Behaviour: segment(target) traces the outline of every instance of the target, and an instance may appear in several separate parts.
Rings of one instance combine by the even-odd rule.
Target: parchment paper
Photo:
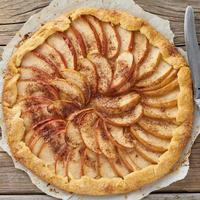
[[[85,7],[101,7],[106,8],[123,10],[128,12],[134,15],[142,18],[149,22],[153,26],[160,32],[164,35],[172,42],[174,35],[170,28],[170,22],[155,15],[146,12],[140,7],[132,0],[53,0],[50,5],[38,13],[30,17],[30,18],[5,48],[2,56],[2,60],[0,64],[0,93],[2,96],[3,80],[3,75],[5,71],[8,60],[11,55],[13,50],[26,33],[33,32],[39,28],[41,24],[60,15],[65,12],[69,11],[76,8]],[[180,160],[181,166],[173,172],[152,184],[148,185],[137,191],[126,194],[120,195],[112,195],[103,197],[85,196],[77,195],[65,192],[58,189],[52,186],[41,180],[12,157],[10,150],[8,145],[6,141],[6,131],[5,126],[3,122],[2,107],[0,107],[0,125],[2,129],[2,140],[0,141],[0,145],[12,158],[14,163],[15,167],[24,171],[28,174],[32,182],[42,191],[49,195],[64,200],[70,199],[74,200],[83,199],[91,200],[89,199],[102,200],[111,199],[119,200],[123,199],[130,200],[137,200],[141,199],[146,196],[151,192],[160,189],[169,185],[172,183],[182,179],[186,176],[189,168],[189,164],[188,157],[190,153],[192,145],[199,133],[200,117],[200,115],[196,107],[195,112],[194,123],[193,127],[192,136],[187,145],[184,151]],[[185,55],[183,51],[180,52]]]

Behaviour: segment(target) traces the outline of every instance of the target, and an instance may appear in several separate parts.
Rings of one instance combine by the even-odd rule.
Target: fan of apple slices
[[[57,32],[48,37],[44,43],[31,52],[27,53],[23,58],[20,69],[20,78],[17,84],[18,92],[18,103],[21,107],[21,116],[24,120],[26,131],[24,141],[33,154],[47,163],[53,169],[56,174],[78,180],[81,176],[88,176],[93,178],[110,177],[123,177],[130,173],[144,168],[150,165],[158,163],[161,155],[168,150],[173,131],[177,126],[176,118],[177,114],[177,99],[179,92],[176,70],[162,59],[159,49],[151,45],[145,36],[138,31],[128,31],[118,26],[103,22],[92,16],[85,15],[73,21],[69,29],[64,32]]]

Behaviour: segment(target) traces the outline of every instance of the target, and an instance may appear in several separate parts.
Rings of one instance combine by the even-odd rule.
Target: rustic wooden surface
[[[51,200],[55,199],[45,195],[31,183],[27,175],[23,172],[14,168],[12,161],[8,155],[0,148],[0,200],[23,200],[27,199],[34,200]],[[0,0],[0,57],[2,54],[3,48],[11,39],[29,17],[41,9],[49,4],[50,0]],[[198,0],[134,0],[147,11],[160,16],[166,19],[170,20],[172,29],[175,34],[175,45],[180,47],[185,48],[184,39],[183,26],[184,12],[187,5],[191,5],[194,7],[196,14],[196,19],[198,40],[200,44],[200,1]],[[172,200],[176,199],[185,200],[200,200],[200,136],[196,141],[192,149],[192,153],[190,157],[190,169],[187,177],[183,180],[173,184],[170,186],[148,196],[145,200]]]

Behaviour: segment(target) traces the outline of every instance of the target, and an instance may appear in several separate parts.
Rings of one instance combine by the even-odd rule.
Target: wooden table
[[[53,200],[54,198],[49,197],[43,193],[33,185],[27,175],[23,172],[14,168],[13,164],[9,156],[4,151],[0,149],[0,200],[23,200],[27,199],[32,200]],[[32,14],[39,12],[38,11],[49,4],[49,0],[0,0],[0,54],[2,54],[3,48]],[[185,49],[183,30],[183,26],[184,12],[187,5],[191,5],[195,8],[198,38],[200,43],[200,0],[136,0],[137,3],[145,9],[145,10],[158,15],[166,19],[170,20],[172,29],[175,34],[175,45],[184,49]],[[196,141],[192,149],[192,153],[190,157],[190,169],[187,177],[183,180],[173,184],[170,186],[154,193],[145,198],[147,200],[170,200],[174,199],[187,200],[200,200],[200,136]]]

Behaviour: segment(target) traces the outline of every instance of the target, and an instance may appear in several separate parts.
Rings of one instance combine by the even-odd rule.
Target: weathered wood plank
[[[36,13],[42,8],[48,5],[51,0],[25,0],[27,1],[21,0],[14,0],[16,1],[8,0],[1,0],[0,5],[0,11],[1,9],[0,16],[0,24],[11,24],[23,23],[32,15]]]
[[[173,193],[175,194],[152,194],[142,200],[199,200],[200,198],[200,194],[198,193],[189,194],[185,193],[179,194]]]
[[[175,200],[173,199],[180,200],[199,200],[200,198],[200,193],[194,193],[188,194],[184,193],[180,194],[173,193],[175,194],[152,194],[147,197],[146,197],[142,200]],[[55,198],[47,196],[48,195],[2,195],[1,197],[0,195],[0,200],[28,200],[26,199],[33,200],[56,200]],[[83,200],[87,198],[81,198]]]
[[[178,45],[184,45],[184,15],[185,9],[188,5],[192,5],[194,7],[196,15],[197,34],[199,43],[200,43],[200,14],[199,16],[200,10],[200,5],[199,0],[175,0],[177,1],[171,0],[166,0],[168,1],[162,0],[153,1],[151,0],[135,0],[135,2],[139,4],[146,11],[150,12],[170,21],[171,23],[171,27],[172,29],[175,34],[175,44]]]
[[[0,194],[20,194],[37,193],[41,193],[41,191],[34,186],[26,174],[20,170],[14,168],[13,163],[10,157],[5,153],[0,153]]]
[[[16,1],[8,0],[1,0],[0,5],[0,45],[6,45],[11,39],[27,20],[30,16],[36,13],[49,4],[50,0],[41,0],[43,1],[37,0],[25,0],[27,1],[19,0],[14,0]]]
[[[41,193],[41,191],[34,186],[29,179],[27,175],[23,172],[14,168],[11,158],[5,153],[1,152],[0,155],[0,194],[16,194]],[[183,180],[173,184],[170,186],[161,190],[163,192],[200,192],[200,159],[200,136],[195,143],[193,147],[192,152],[190,159],[191,164],[189,165],[191,166],[187,177]]]
[[[33,200],[56,200],[56,198],[50,197],[46,195],[2,195],[1,197],[0,195],[0,200],[28,200],[26,199]]]
[[[25,0],[27,1],[19,0],[1,0],[0,3],[0,57],[2,53],[3,47],[15,34],[29,17],[48,4],[50,0]],[[179,46],[184,45],[183,25],[184,13],[185,9],[188,4],[193,5],[197,14],[196,17],[198,39],[200,43],[200,5],[199,0],[159,0],[155,1],[149,0],[134,0],[147,11],[151,12],[171,21],[172,30],[175,32],[175,44]],[[0,148],[0,194],[27,194],[31,193],[35,194],[42,193],[30,181],[27,175],[23,172],[14,168],[11,160]],[[188,175],[185,180],[175,183],[168,187],[162,190],[162,192],[200,192],[200,156],[200,137],[196,142],[193,148],[190,160],[191,162],[191,167]],[[158,200],[184,199],[195,200],[200,199],[200,194],[192,194],[189,196],[191,194],[177,194],[174,196],[163,194],[152,195],[145,200],[160,199]],[[21,199],[27,199],[27,195],[3,196],[0,195],[0,199]],[[53,199],[44,195],[34,195],[32,196],[28,196],[31,200],[35,199],[48,200]]]
[[[21,0],[15,0],[14,2],[11,0],[2,0],[0,6],[0,45],[6,45],[10,40],[20,28],[27,19],[32,15],[37,12],[42,8],[48,5],[50,0],[33,0],[35,1],[29,0],[25,1]],[[186,0],[184,1],[180,0],[176,1],[172,0],[164,1],[166,0],[159,0],[155,1],[149,0],[135,0],[140,5],[147,11],[151,12],[171,21],[172,30],[174,31],[175,35],[175,45],[184,45],[183,23],[185,7],[189,4],[194,5],[197,15],[196,14],[197,21],[196,19],[197,25],[197,30],[200,30],[200,14],[199,16],[200,9],[199,0]],[[197,31],[198,35],[199,43],[200,41],[200,31]]]

